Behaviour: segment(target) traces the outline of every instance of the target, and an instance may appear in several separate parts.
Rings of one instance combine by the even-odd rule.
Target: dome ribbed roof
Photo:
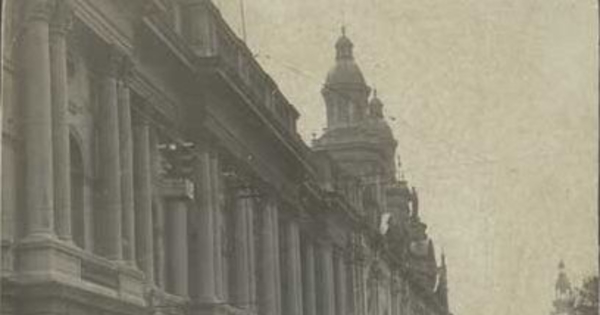
[[[355,84],[366,85],[365,80],[361,70],[356,63],[352,60],[343,60],[336,63],[336,64],[328,73],[326,81],[326,84],[330,85],[343,84]]]
[[[345,34],[344,28],[342,30],[342,34],[335,44],[336,52],[336,64],[329,72],[325,83],[329,85],[346,84],[355,84],[366,85],[365,80],[361,70],[354,61],[353,54],[353,44],[349,38]]]

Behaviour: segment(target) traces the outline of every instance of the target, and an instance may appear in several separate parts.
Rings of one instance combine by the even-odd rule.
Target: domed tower
[[[355,62],[353,54],[353,44],[350,39],[346,36],[344,27],[342,33],[335,45],[336,52],[335,65],[329,72],[321,92],[325,100],[327,111],[327,128],[331,129],[355,125],[364,120],[368,112],[368,97],[371,89],[367,86],[361,70]]]
[[[395,152],[397,144],[383,114],[383,102],[375,95],[369,100],[371,90],[367,84],[361,70],[355,61],[353,51],[354,45],[342,28],[342,33],[335,45],[336,52],[334,65],[327,75],[322,92],[326,108],[327,120],[327,127],[321,137],[313,141],[313,148],[317,151],[326,151],[346,173],[361,180],[360,195],[363,209],[376,209],[373,214],[383,210],[386,206],[386,185],[395,179]]]
[[[552,314],[555,315],[570,315],[574,314],[574,298],[572,289],[571,284],[567,275],[565,271],[565,265],[563,261],[560,261],[559,266],[559,273],[555,285],[555,299],[553,303],[554,307]]]

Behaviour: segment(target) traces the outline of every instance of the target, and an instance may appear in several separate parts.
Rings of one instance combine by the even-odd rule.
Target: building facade
[[[396,143],[382,113],[383,102],[369,88],[353,58],[353,44],[344,33],[337,42],[335,63],[321,92],[325,100],[328,124],[325,134],[308,147],[296,132],[297,112],[209,0],[5,0],[2,99],[3,110],[2,153],[2,269],[1,314],[135,314],[436,315],[449,314],[445,260],[438,265],[433,245],[420,218],[417,191],[395,175]]]

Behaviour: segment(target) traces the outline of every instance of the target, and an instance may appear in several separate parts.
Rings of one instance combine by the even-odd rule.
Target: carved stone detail
[[[70,0],[54,0],[52,4],[52,11],[50,23],[50,34],[52,37],[61,36],[65,36],[70,30],[72,26],[73,22],[73,12],[71,2]]]
[[[49,21],[52,17],[52,2],[49,0],[32,0],[28,1],[25,13],[27,22],[31,22],[37,20]]]

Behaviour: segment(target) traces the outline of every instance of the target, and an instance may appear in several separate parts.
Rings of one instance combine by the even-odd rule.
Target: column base
[[[16,270],[11,278],[21,285],[46,285],[50,283],[57,283],[89,293],[114,299],[133,305],[145,305],[144,288],[145,279],[144,274],[135,267],[129,266],[122,262],[115,262],[82,250],[71,242],[64,242],[55,237],[42,235],[35,235],[19,242],[16,247]]]
[[[141,304],[145,303],[144,299],[145,289],[145,278],[144,273],[131,264],[126,263],[118,265],[119,292],[122,298],[126,300],[137,304]]]
[[[228,303],[228,302],[220,300],[216,300],[216,302],[212,303],[193,301],[190,302],[190,310],[189,314],[194,315],[256,315],[258,311],[254,310],[241,308]]]
[[[15,275],[19,282],[26,283],[44,281],[60,281],[74,284],[79,281],[81,274],[81,269],[79,249],[73,245],[61,241],[53,235],[49,234],[34,234],[27,237],[18,243],[16,248],[17,258],[16,272]]]
[[[159,288],[153,286],[151,287],[147,287],[148,293],[147,299],[148,303],[148,307],[151,308],[154,314],[173,315],[190,314],[190,302],[189,298],[174,295],[170,294]]]

